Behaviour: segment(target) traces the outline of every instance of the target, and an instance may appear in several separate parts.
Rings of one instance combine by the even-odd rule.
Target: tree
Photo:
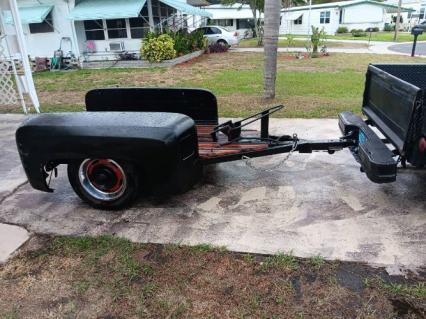
[[[254,36],[257,37],[258,46],[261,46],[263,42],[263,36],[261,20],[260,14],[264,12],[264,0],[222,0],[221,3],[225,5],[241,4],[240,8],[244,5],[249,5],[250,8],[252,12],[254,21]]]
[[[280,20],[281,0],[265,0],[264,17],[264,98],[269,99],[273,99],[275,96],[275,87],[277,68],[277,55]]]
[[[392,40],[397,41],[398,37],[398,34],[400,26],[401,18],[401,12],[402,0],[399,0],[398,3],[397,15],[396,20],[395,28],[394,39]]]

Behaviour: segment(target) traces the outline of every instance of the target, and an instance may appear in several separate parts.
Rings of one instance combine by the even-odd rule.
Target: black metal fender
[[[145,181],[151,182],[163,180],[178,173],[177,171],[185,169],[189,172],[198,164],[198,151],[197,136],[194,121],[189,117],[182,114],[154,112],[78,112],[76,113],[50,113],[33,116],[22,124],[16,131],[16,141],[21,160],[30,184],[36,189],[48,192],[54,191],[46,184],[46,166],[52,168],[59,164],[68,163],[73,160],[88,158],[109,158],[123,160],[136,164],[143,172]]]

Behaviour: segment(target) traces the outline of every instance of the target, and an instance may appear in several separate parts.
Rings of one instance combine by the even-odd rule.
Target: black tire
[[[139,189],[139,177],[138,172],[135,166],[127,162],[108,159],[84,159],[74,161],[68,164],[68,175],[69,181],[74,191],[80,198],[91,206],[98,209],[113,210],[123,209],[129,206],[137,197]],[[114,177],[117,181],[117,175],[120,175],[121,183],[119,179],[109,190],[105,190],[105,183],[99,186],[95,182],[96,177],[91,180],[87,173],[86,165],[94,165],[90,163],[103,161],[107,164],[98,164],[97,170],[103,170],[112,176],[111,180],[114,182]],[[108,165],[112,165],[114,169],[110,170]],[[115,190],[117,182],[119,189]],[[114,187],[115,193],[110,192],[113,188]],[[112,196],[109,198],[103,198],[103,196]],[[99,173],[95,176],[101,176]],[[117,170],[119,173],[115,174]]]
[[[216,42],[219,44],[225,46],[229,46],[227,42],[228,41],[226,41],[222,39],[221,39]]]

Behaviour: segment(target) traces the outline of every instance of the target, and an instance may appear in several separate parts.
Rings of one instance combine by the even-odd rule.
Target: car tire
[[[139,176],[136,167],[130,163],[123,161],[118,161],[110,159],[84,159],[74,161],[68,164],[68,175],[69,181],[74,191],[80,198],[91,206],[98,209],[115,210],[126,208],[137,198],[139,187]]]
[[[222,39],[221,39],[217,41],[217,45],[218,44],[225,46],[229,46],[227,42],[228,41],[226,41]]]

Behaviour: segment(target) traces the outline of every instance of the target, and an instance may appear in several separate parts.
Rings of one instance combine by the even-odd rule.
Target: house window
[[[233,26],[233,19],[213,19],[209,21],[210,26],[211,25],[216,25],[224,27]]]
[[[130,30],[130,32],[131,38],[135,38],[137,39],[144,38],[150,30],[149,25],[142,17],[137,17],[139,18],[129,18]]]
[[[237,24],[237,29],[250,29],[254,28],[254,20],[252,19],[238,19],[236,20]]]
[[[103,40],[105,39],[105,35],[103,25],[103,21],[101,20],[87,20],[85,21],[84,22],[84,26],[85,30],[86,40]]]
[[[303,18],[302,14],[298,19],[294,20],[294,24],[297,25],[301,25],[303,22],[302,18]]]
[[[324,11],[320,12],[320,24],[329,24],[330,22],[330,11]]]
[[[54,30],[53,25],[53,21],[51,11],[46,17],[43,22],[39,23],[30,23],[29,25],[29,29],[31,34],[38,33],[44,33],[53,32]]]
[[[111,20],[106,20],[107,32],[109,40],[110,39],[123,38],[127,38],[126,20],[124,19],[109,19]]]

